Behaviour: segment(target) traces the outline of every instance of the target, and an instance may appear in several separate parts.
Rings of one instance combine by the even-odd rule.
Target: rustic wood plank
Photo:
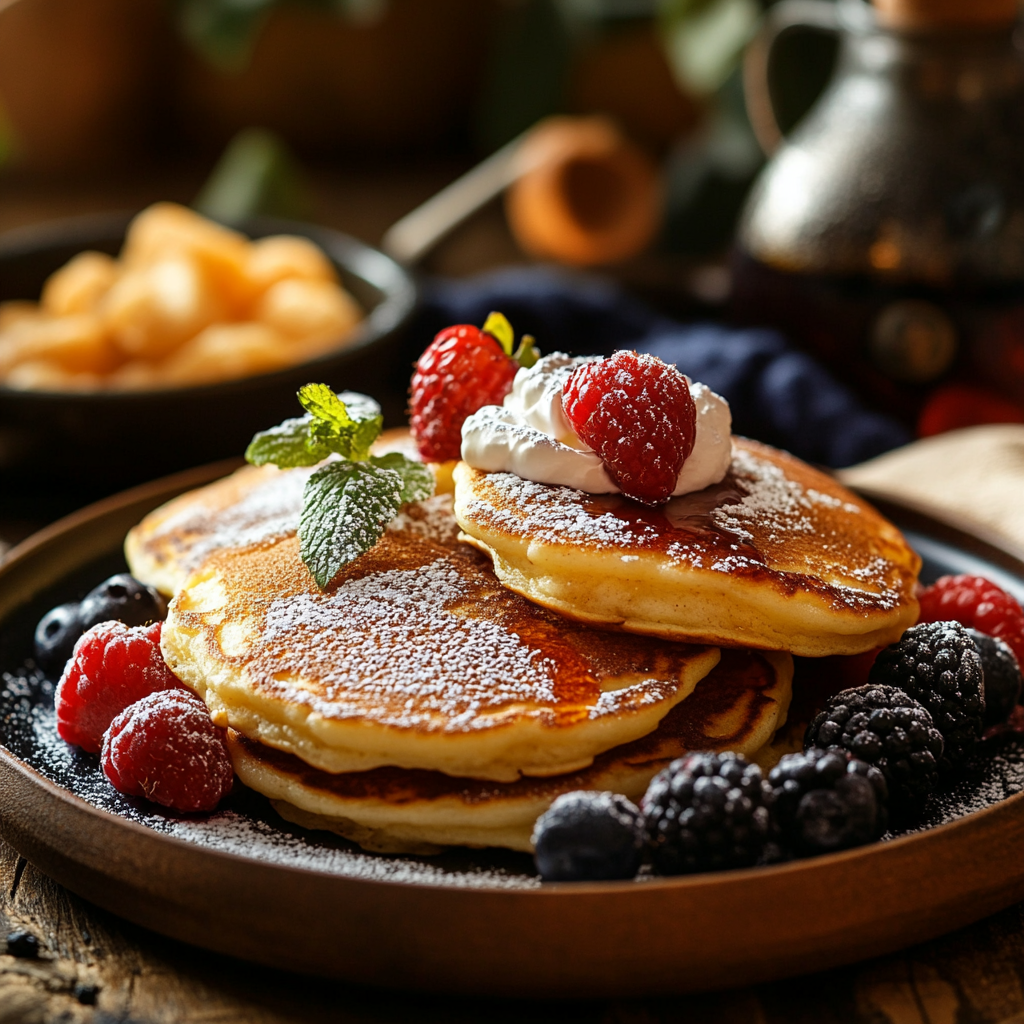
[[[102,1024],[115,1020],[141,1024],[295,1024],[333,1021],[345,1024],[390,1024],[415,1019],[423,1024],[459,1024],[486,1020],[495,1024],[804,1024],[1024,1024],[1024,905],[1013,907],[974,926],[900,954],[843,969],[743,990],[686,997],[563,1003],[413,995],[378,991],[256,967],[159,937],[88,904],[56,884],[0,842],[0,930],[27,929],[39,938],[43,951],[37,961],[0,954],[0,1024],[39,1024],[59,1020],[74,1024]],[[95,986],[95,1006],[89,1004],[90,986]]]

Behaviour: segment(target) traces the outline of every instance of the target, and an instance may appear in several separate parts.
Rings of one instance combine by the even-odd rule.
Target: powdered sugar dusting
[[[121,795],[103,777],[97,758],[64,743],[57,735],[54,714],[41,678],[5,673],[0,698],[3,726],[0,740],[35,770],[95,807],[157,832],[207,850],[233,855],[251,861],[369,881],[479,889],[534,888],[540,884],[526,857],[507,853],[477,854],[472,860],[462,851],[428,859],[407,856],[370,854],[329,833],[309,831],[280,819],[264,798],[239,785],[220,811],[207,815],[182,816],[160,808],[142,799]]]
[[[196,493],[196,500],[185,505],[181,510],[164,521],[148,543],[163,541],[172,545],[177,559],[186,572],[196,568],[214,551],[227,548],[243,548],[294,534],[298,528],[302,508],[304,487],[314,468],[300,468],[273,472],[227,507],[219,507],[204,499],[202,491]]]
[[[730,472],[745,494],[739,502],[721,506],[711,512],[710,517],[716,525],[749,542],[754,541],[753,529],[767,533],[770,538],[779,538],[786,534],[805,535],[813,533],[814,525],[809,513],[815,504],[800,483],[786,475],[780,467],[763,459],[756,458],[747,450],[735,448]]]
[[[512,705],[557,702],[553,681],[559,666],[492,621],[450,614],[449,606],[470,595],[457,568],[441,557],[423,568],[378,573],[349,582],[332,598],[301,594],[273,601],[267,613],[262,644],[274,660],[275,676],[317,677],[318,693],[280,683],[289,698],[308,703],[314,711],[334,719],[368,718],[381,724],[458,731],[501,724],[493,714]],[[308,656],[315,642],[315,662]]]
[[[652,554],[686,571],[700,570],[754,579],[790,595],[798,589],[816,593],[844,608],[892,610],[908,601],[916,573],[915,559],[895,531],[870,508],[857,504],[847,492],[823,475],[781,452],[741,439],[734,439],[732,464],[721,484],[672,500],[658,509],[648,509],[615,496],[596,496],[573,489],[529,482],[507,473],[476,474],[470,487],[459,486],[457,508],[465,532],[486,542],[491,534],[558,548],[615,555],[618,561]]]
[[[387,527],[389,531],[397,533],[406,532],[439,544],[454,545],[458,539],[458,526],[452,514],[452,494],[442,494],[405,506]]]
[[[554,657],[546,635],[558,642],[558,627],[547,614],[500,589],[472,552],[456,551],[413,569],[391,569],[346,581],[335,594],[301,593],[275,599],[267,610],[259,641],[247,666],[266,691],[334,720],[356,719],[399,728],[458,733],[498,727],[530,717],[554,725],[562,715],[578,715],[581,705],[591,720],[670,700],[678,690],[679,678],[672,670],[602,693],[593,667],[571,693],[562,681],[581,659],[575,650],[559,646]],[[530,641],[505,617],[510,606],[525,609],[527,629],[539,635]]]

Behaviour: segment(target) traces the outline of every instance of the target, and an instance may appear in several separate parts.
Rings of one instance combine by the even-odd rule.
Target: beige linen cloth
[[[848,486],[882,492],[885,496],[908,502],[985,534],[1019,553],[1024,553],[1024,425],[1008,424],[972,427],[920,440],[859,465],[838,472],[837,476]]]

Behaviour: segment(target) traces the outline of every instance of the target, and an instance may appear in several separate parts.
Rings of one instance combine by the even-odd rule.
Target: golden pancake
[[[785,718],[790,698],[793,664],[788,654],[724,651],[721,663],[666,715],[654,733],[601,754],[584,770],[544,779],[523,778],[515,782],[495,783],[390,767],[363,772],[332,774],[313,768],[298,758],[229,731],[229,745],[238,777],[248,786],[270,797],[283,817],[302,826],[332,830],[376,852],[435,852],[445,845],[500,846],[529,851],[533,824],[559,794],[580,789],[616,791],[638,801],[654,774],[673,759],[690,750],[737,751],[756,758]]]
[[[206,700],[216,722],[330,772],[362,771],[384,765],[435,770],[457,776],[506,781],[525,775],[556,775],[586,767],[597,754],[650,733],[718,662],[717,648],[647,640],[588,628],[546,611],[500,585],[486,558],[459,540],[447,495],[408,506],[373,549],[346,566],[326,591],[320,591],[300,557],[297,537],[215,552],[191,574],[171,604],[161,637],[164,656],[174,673]]]
[[[125,556],[134,577],[169,596],[175,594],[190,573],[213,551],[229,548],[245,548],[295,534],[299,521],[305,484],[315,467],[282,470],[270,465],[261,467],[245,466],[228,477],[182,495],[154,510],[127,534],[125,545]],[[398,450],[410,458],[419,459],[407,429],[386,430],[373,445],[375,455]],[[438,493],[445,493],[444,479],[438,479]],[[450,493],[450,468],[446,471]]]
[[[917,619],[918,605],[913,593],[921,561],[896,528],[867,504],[827,476],[786,453],[746,439],[734,438],[732,466],[722,483],[650,509],[617,495],[596,496],[568,488],[532,483],[508,473],[484,473],[461,463],[455,470],[455,513],[466,539],[490,555],[501,583],[541,605],[581,621],[664,637],[817,656],[857,653],[894,642]]]

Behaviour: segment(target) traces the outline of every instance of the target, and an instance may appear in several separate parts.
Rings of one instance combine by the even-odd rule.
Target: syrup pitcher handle
[[[746,50],[743,68],[743,85],[748,115],[755,135],[764,152],[769,156],[778,148],[784,137],[777,120],[770,92],[770,67],[774,46],[781,36],[795,30],[806,30],[833,33],[840,32],[840,22],[836,3],[825,0],[783,0],[766,11],[759,31]]]

